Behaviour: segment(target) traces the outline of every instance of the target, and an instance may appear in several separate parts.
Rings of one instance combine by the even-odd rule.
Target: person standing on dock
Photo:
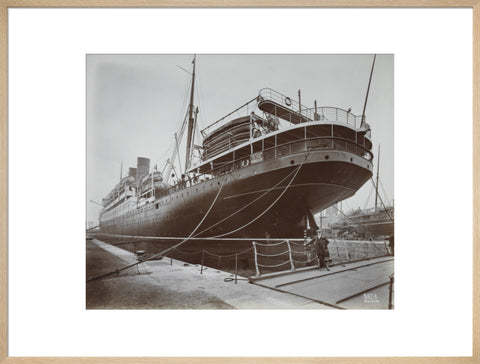
[[[317,231],[317,232],[311,240],[307,245],[313,244],[315,251],[316,249],[317,256],[319,263],[319,269],[326,268],[326,270],[329,270],[328,266],[325,260],[326,255],[327,257],[328,251],[328,247],[329,241],[325,238],[322,235],[321,229]]]

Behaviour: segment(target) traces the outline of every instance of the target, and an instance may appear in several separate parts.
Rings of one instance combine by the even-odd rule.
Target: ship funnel
[[[141,157],[137,158],[136,178],[137,185],[139,184],[143,176],[145,176],[149,174],[150,166],[150,159]]]
[[[130,177],[134,177],[135,178],[136,176],[137,168],[130,167],[129,170],[128,176]]]

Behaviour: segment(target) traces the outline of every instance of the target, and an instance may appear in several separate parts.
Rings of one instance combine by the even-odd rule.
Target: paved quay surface
[[[256,284],[266,287],[308,298],[336,307],[343,308],[370,309],[387,309],[389,304],[389,277],[394,273],[394,260],[392,256],[387,256],[332,266],[329,271],[314,268],[299,270],[293,273],[263,277],[255,280]]]
[[[330,309],[330,307],[319,303],[314,300],[285,292],[281,292],[249,283],[246,278],[240,276],[237,284],[233,282],[234,274],[215,269],[204,267],[202,275],[200,265],[191,264],[168,258],[160,260],[145,262],[121,272],[102,279],[90,281],[86,285],[86,309],[93,309]],[[135,254],[95,239],[86,241],[87,256],[86,265],[86,280],[136,262]]]

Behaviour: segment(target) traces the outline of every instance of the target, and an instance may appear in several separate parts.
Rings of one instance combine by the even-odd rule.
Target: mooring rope
[[[291,185],[298,174],[301,168],[307,159],[309,154],[310,154],[310,151],[309,151],[302,162],[297,168],[295,173],[292,178],[288,184],[281,193],[270,206],[269,206],[261,213],[256,217],[249,222],[240,227],[229,232],[214,236],[212,236],[216,238],[221,237],[232,234],[252,224],[270,210],[283,196]]]
[[[272,187],[250,202],[234,212],[228,216],[219,221],[205,229],[200,232],[195,236],[197,236],[209,230],[223,222],[229,219],[235,215],[239,213],[257,201],[262,198],[267,194],[272,191],[295,172],[295,170],[294,170],[289,173],[281,180],[278,182]]]
[[[224,183],[222,183],[216,196],[206,213],[198,224],[188,237],[179,243],[159,253],[153,255],[144,260],[140,260],[136,262],[110,272],[88,279],[87,283],[91,281],[106,277],[137,265],[146,261],[152,260],[157,257],[165,255],[168,252],[172,250],[177,248],[187,242],[195,233],[204,221],[212,209],[216,202],[223,188]]]
[[[138,262],[130,264],[119,269],[88,279],[87,282],[106,277],[137,265],[146,261],[152,260],[169,252],[177,248],[191,239],[189,238],[195,237],[217,225],[240,211],[238,210],[226,218],[195,235],[196,232],[202,224],[214,206],[223,188],[224,183],[222,183],[216,196],[208,210],[202,219],[188,237],[177,244],[159,253],[153,255],[144,260],[139,260]],[[300,165],[299,165],[290,181],[277,198],[266,209],[251,221],[232,231],[211,237],[209,238],[219,238],[236,232],[250,225],[261,217],[266,213],[280,200],[291,185],[298,174],[301,168],[307,159],[311,151],[309,151]],[[275,188],[293,173],[291,172],[273,187],[241,209],[245,208]],[[284,262],[280,265],[286,264]]]

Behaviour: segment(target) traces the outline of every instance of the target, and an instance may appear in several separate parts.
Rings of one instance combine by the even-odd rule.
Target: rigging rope
[[[252,220],[251,221],[236,229],[232,231],[222,234],[214,236],[212,237],[222,237],[236,232],[250,225],[261,217],[271,209],[280,199],[285,193],[291,185],[298,174],[298,173],[310,154],[310,151],[309,151],[302,162],[297,168],[295,173],[290,181],[279,196],[278,196],[272,204],[260,214]]]
[[[286,176],[271,188],[266,191],[261,195],[256,198],[250,202],[226,217],[216,223],[205,229],[196,235],[197,236],[211,229],[216,226],[232,217],[245,209],[273,190],[289,177],[289,176],[293,174],[295,170],[293,170]],[[217,237],[219,236],[215,236],[213,237]]]
[[[380,187],[381,187],[385,197],[388,203],[389,199],[388,196],[384,187],[381,179],[379,179],[379,181]]]
[[[394,220],[390,215],[388,212],[386,207],[383,201],[383,200],[379,194],[378,196],[381,202],[384,209],[384,211],[392,222],[394,222]],[[371,179],[370,179],[374,186],[374,187],[376,186],[374,181],[373,180],[372,176]]]

